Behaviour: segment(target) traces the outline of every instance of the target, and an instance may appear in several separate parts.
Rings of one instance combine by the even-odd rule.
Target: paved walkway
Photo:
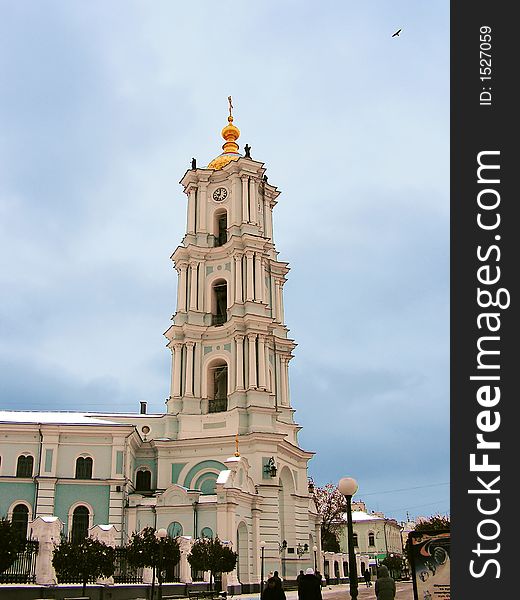
[[[324,600],[350,600],[351,597],[349,592],[350,588],[349,583],[345,584],[330,586],[326,586],[322,588],[322,596]],[[396,581],[396,593],[395,600],[413,600],[413,586],[411,581]],[[360,581],[358,589],[358,600],[375,600],[375,590],[373,581],[371,587],[366,587],[366,583]],[[228,594],[228,599],[244,600],[249,599],[259,600],[259,594],[256,593],[232,596]],[[286,591],[286,596],[287,600],[297,600],[297,590]]]

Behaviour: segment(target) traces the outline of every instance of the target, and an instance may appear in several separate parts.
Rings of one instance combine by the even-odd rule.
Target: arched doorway
[[[237,561],[237,572],[240,583],[249,583],[249,553],[248,534],[247,527],[244,522],[241,522],[238,527],[237,532],[237,550],[238,554]]]

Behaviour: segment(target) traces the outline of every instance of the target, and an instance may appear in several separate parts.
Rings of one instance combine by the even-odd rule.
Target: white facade
[[[352,502],[352,514],[354,542],[358,572],[361,576],[366,567],[375,572],[375,566],[386,557],[391,555],[403,557],[403,547],[401,533],[401,527],[394,519],[386,518],[383,513],[373,512],[367,512],[365,504],[361,502]],[[348,553],[347,525],[345,516],[345,522],[338,536],[341,551]]]
[[[177,309],[165,334],[172,356],[171,391],[165,414],[113,414],[0,412],[0,513],[21,515],[27,506],[27,523],[38,517],[57,516],[69,534],[76,516],[86,507],[89,526],[113,524],[117,543],[124,543],[130,534],[146,526],[165,527],[171,534],[191,539],[205,535],[217,535],[239,553],[239,569],[227,579],[230,585],[259,583],[260,576],[260,541],[265,541],[265,572],[276,569],[288,579],[313,563],[312,551],[298,556],[297,546],[320,547],[320,522],[307,485],[307,464],[313,454],[299,448],[289,390],[288,366],[295,346],[284,323],[283,290],[289,265],[278,260],[272,236],[272,212],[280,192],[266,180],[264,164],[240,155],[235,141],[239,134],[230,117],[223,131],[224,152],[206,168],[188,170],[180,182],[188,199],[186,236],[171,257],[178,275]],[[280,551],[281,541],[286,540],[288,549]]]

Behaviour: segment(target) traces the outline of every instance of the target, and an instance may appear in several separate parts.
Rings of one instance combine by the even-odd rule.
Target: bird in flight
[[[391,37],[395,37],[400,35],[400,33],[402,30],[400,29],[396,31]]]

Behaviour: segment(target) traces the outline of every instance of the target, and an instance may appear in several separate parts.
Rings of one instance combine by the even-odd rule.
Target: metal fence
[[[0,584],[13,583],[35,583],[35,577],[36,556],[38,551],[38,541],[34,540],[26,540],[23,546],[23,549],[19,551],[16,559],[12,565],[7,570],[0,574]]]
[[[143,569],[135,567],[129,564],[127,557],[127,548],[123,547],[115,547],[115,571],[113,577],[115,583],[141,583],[142,579]]]

